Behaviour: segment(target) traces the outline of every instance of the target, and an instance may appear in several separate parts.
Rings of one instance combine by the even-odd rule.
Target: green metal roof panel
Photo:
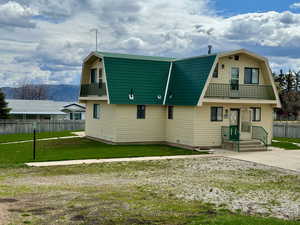
[[[104,60],[110,103],[113,104],[163,104],[163,100],[170,66],[170,62],[164,61],[154,61],[148,60],[117,57],[117,58],[104,56]],[[130,101],[129,94],[133,93],[134,99]]]
[[[204,88],[205,84],[207,80],[212,67],[216,58],[216,54],[203,57],[196,57],[177,61],[173,62],[173,66],[169,84],[166,102],[167,105],[197,105],[200,96]]]
[[[137,55],[125,54],[116,53],[100,52],[96,52],[99,54],[103,56],[104,57],[120,58],[131,59],[145,60],[160,61],[171,61],[176,59],[174,58],[166,57],[148,56]]]

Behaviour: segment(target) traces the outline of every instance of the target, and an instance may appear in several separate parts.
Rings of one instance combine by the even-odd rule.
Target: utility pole
[[[96,51],[98,51],[98,29],[97,28],[93,28],[92,30],[91,28],[91,31],[95,31],[95,43]]]

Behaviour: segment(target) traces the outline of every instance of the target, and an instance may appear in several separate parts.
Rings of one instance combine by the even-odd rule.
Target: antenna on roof
[[[91,32],[95,31],[95,43],[96,51],[98,51],[98,29],[96,28],[94,28],[90,30]]]
[[[211,54],[212,52],[212,48],[213,46],[212,45],[208,45],[208,54]]]

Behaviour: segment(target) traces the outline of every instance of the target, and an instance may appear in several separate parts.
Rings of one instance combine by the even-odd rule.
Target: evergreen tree
[[[9,118],[9,114],[10,110],[7,106],[8,106],[8,104],[5,100],[5,95],[0,88],[0,119],[7,119]]]

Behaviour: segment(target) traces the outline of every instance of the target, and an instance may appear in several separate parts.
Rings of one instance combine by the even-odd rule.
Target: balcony
[[[274,100],[276,99],[273,90],[272,86],[268,85],[258,85],[236,84],[226,84],[214,83],[210,83],[206,92],[205,97],[212,98],[232,98],[239,99],[244,98],[255,99]]]
[[[106,88],[105,83],[93,83],[91,84],[82,84],[81,86],[80,93],[80,97],[87,97],[92,95],[97,96],[102,96],[107,95],[106,90]]]

